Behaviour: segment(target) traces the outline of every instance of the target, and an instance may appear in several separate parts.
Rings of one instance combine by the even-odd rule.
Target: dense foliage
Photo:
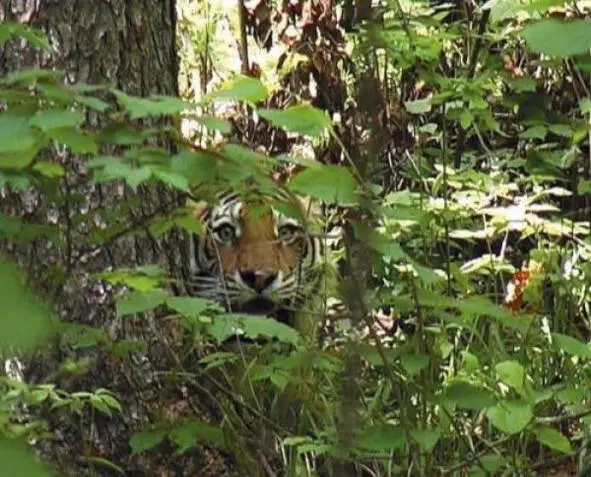
[[[116,297],[116,317],[153,316],[171,325],[171,336],[162,337],[174,369],[161,370],[171,387],[191,385],[214,411],[155,409],[152,422],[130,436],[132,454],[163,451],[186,455],[200,445],[220,450],[242,474],[278,475],[370,475],[585,475],[589,471],[590,349],[588,193],[591,189],[591,29],[586,2],[500,0],[481,6],[461,1],[462,9],[419,2],[390,2],[351,14],[345,1],[338,12],[330,2],[303,2],[275,7],[263,1],[248,2],[242,24],[233,16],[223,25],[225,10],[199,1],[180,24],[184,76],[198,70],[199,79],[185,83],[184,98],[130,96],[113,87],[81,84],[65,86],[60,72],[26,68],[0,79],[0,184],[3,190],[24,195],[34,190],[60,206],[71,204],[72,234],[58,234],[51,225],[30,223],[12,203],[0,212],[0,236],[6,249],[41,238],[67,254],[77,227],[89,229],[88,253],[133,234],[203,233],[185,202],[139,224],[125,222],[121,211],[107,211],[99,218],[84,214],[84,198],[67,195],[67,172],[58,159],[63,147],[83,158],[89,182],[120,185],[134,192],[163,186],[184,199],[211,199],[215,192],[253,181],[262,189],[280,187],[329,205],[327,229],[342,228],[340,248],[333,253],[342,273],[334,293],[344,304],[335,316],[321,317],[323,340],[319,343],[272,319],[225,313],[217,304],[177,292],[183,284],[160,265],[109,268],[95,275]],[[49,311],[69,275],[68,259],[37,276],[25,277],[7,253],[0,264],[0,346],[8,357],[47,344],[47,337],[58,335],[71,352],[55,371],[58,376],[88,373],[86,354],[97,348],[118,359],[147,352],[148,342],[111,340],[108,330],[81,325],[77,316],[60,320]],[[105,388],[64,391],[54,382],[26,383],[10,372],[0,383],[0,454],[24,475],[46,475],[33,458],[23,459],[23,439],[38,443],[58,431],[47,426],[48,415],[59,412],[85,419],[129,413],[119,396]],[[251,62],[243,43],[239,62],[245,75],[237,75],[220,31],[238,36],[248,26]],[[0,42],[21,38],[40,48],[48,48],[44,37],[20,24],[0,24]],[[249,338],[265,338],[267,342],[236,349],[217,346],[233,335],[238,325]],[[283,187],[269,180],[270,171],[290,166],[304,169]],[[125,469],[111,456],[92,456],[94,465],[123,475]],[[154,126],[142,126],[145,118],[163,118]],[[137,194],[121,207],[138,208]]]

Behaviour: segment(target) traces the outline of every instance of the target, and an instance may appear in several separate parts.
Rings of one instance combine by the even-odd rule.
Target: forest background
[[[416,1],[316,0],[212,2],[115,0],[86,2],[6,0],[0,3],[0,244],[3,252],[0,264],[0,345],[8,366],[0,384],[0,457],[13,476],[76,475],[330,475],[341,476],[447,475],[589,475],[590,324],[589,293],[591,158],[591,37],[590,2],[546,0],[441,3]],[[216,305],[185,294],[186,235],[203,231],[186,206],[186,199],[219,190],[280,165],[298,165],[305,175],[291,190],[329,204],[330,220],[343,227],[342,247],[335,258],[342,273],[336,293],[352,326],[348,333],[326,328],[331,344],[319,349],[292,329],[266,320],[224,314]],[[218,349],[236,319],[249,337],[270,337],[293,348],[270,346],[260,356],[248,357]],[[219,181],[213,181],[218,157],[235,167]],[[230,372],[238,361],[246,366],[239,376]]]

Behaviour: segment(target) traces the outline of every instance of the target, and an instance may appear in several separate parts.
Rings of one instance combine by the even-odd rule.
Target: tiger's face
[[[268,206],[262,207],[257,203],[246,203],[237,195],[231,194],[223,197],[214,205],[206,209],[200,218],[205,227],[205,233],[196,240],[191,266],[193,291],[196,295],[215,300],[229,310],[260,314],[267,314],[299,306],[314,290],[319,278],[315,265],[323,258],[322,240],[311,236],[300,221],[282,214]]]

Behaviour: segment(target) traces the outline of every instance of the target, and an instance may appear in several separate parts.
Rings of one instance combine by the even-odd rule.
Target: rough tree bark
[[[176,14],[174,0],[2,0],[0,4],[0,20],[22,22],[41,29],[46,33],[52,46],[52,54],[40,54],[17,42],[8,43],[0,52],[0,76],[21,67],[47,67],[67,71],[67,81],[113,85],[127,93],[137,95],[162,94],[173,95],[177,93],[177,60],[175,40]],[[0,244],[37,277],[39,290],[56,298],[55,305],[63,320],[113,331],[114,313],[111,290],[102,283],[91,278],[91,274],[106,268],[165,262],[168,269],[175,269],[179,263],[175,236],[157,241],[148,236],[125,237],[93,254],[81,247],[90,232],[84,225],[73,225],[73,217],[90,216],[104,210],[116,210],[130,194],[123,187],[91,185],[82,158],[55,152],[53,159],[62,163],[68,171],[61,185],[61,202],[52,202],[37,191],[18,196],[0,190],[0,202],[3,208],[37,223],[53,223],[66,246],[60,246],[41,240],[22,246]],[[211,463],[220,460],[214,452],[200,451],[187,457],[170,459],[170,454],[130,456],[129,437],[136,430],[152,420],[155,413],[181,397],[178,388],[165,393],[157,379],[127,358],[115,358],[101,350],[92,352],[88,374],[61,379],[57,369],[64,356],[81,358],[79,353],[60,344],[43,352],[43,359],[34,360],[29,367],[29,380],[42,383],[51,375],[58,386],[70,392],[104,387],[115,391],[123,402],[124,412],[111,418],[89,413],[77,417],[70,412],[50,412],[46,414],[54,439],[40,446],[44,454],[59,467],[63,475],[112,475],[110,470],[92,463],[104,458],[125,470],[126,475],[225,475],[225,470]],[[136,222],[175,200],[168,190],[144,189],[139,206],[126,214],[129,220]],[[115,329],[117,339],[141,326],[150,328],[145,323],[125,323],[125,329]],[[158,349],[149,343],[146,362],[159,362]],[[66,278],[57,289],[52,282],[52,273],[57,267]],[[98,120],[89,113],[88,124],[97,125]],[[210,466],[211,472],[195,471]]]

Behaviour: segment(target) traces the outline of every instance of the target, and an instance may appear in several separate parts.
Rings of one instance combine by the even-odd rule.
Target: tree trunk
[[[125,354],[119,357],[98,346],[89,351],[69,347],[62,341],[31,361],[27,374],[28,381],[53,383],[69,392],[106,388],[116,392],[123,406],[123,412],[109,417],[86,409],[79,415],[69,411],[47,411],[44,415],[55,438],[40,444],[40,450],[66,475],[117,475],[100,461],[109,461],[129,475],[224,475],[226,470],[211,463],[220,460],[214,452],[201,451],[171,460],[171,452],[131,455],[128,444],[131,434],[154,420],[155,415],[166,413],[173,400],[179,401],[180,389],[165,389],[153,374],[154,362],[162,369],[162,347],[151,345],[159,341],[153,321],[127,321],[123,324],[114,318],[113,289],[91,276],[109,267],[117,268],[157,263],[177,272],[180,262],[180,238],[172,234],[163,239],[155,239],[147,234],[122,237],[96,250],[89,250],[90,223],[106,211],[119,211],[127,223],[139,224],[156,211],[164,211],[179,203],[174,194],[164,188],[140,190],[138,205],[122,210],[135,196],[121,186],[91,184],[83,159],[55,149],[52,159],[64,165],[67,172],[62,182],[58,200],[47,198],[39,189],[18,195],[0,189],[0,201],[3,209],[35,223],[52,223],[61,241],[42,239],[25,245],[1,244],[21,265],[25,265],[38,290],[54,303],[63,321],[86,325],[117,339],[133,337],[140,333],[151,340],[139,363]],[[176,95],[178,69],[175,39],[176,13],[174,0],[2,0],[0,4],[0,21],[17,21],[39,28],[46,33],[52,48],[52,54],[40,53],[19,42],[9,42],[0,52],[0,76],[23,67],[55,68],[66,72],[69,83],[108,84],[134,95]],[[58,368],[66,357],[76,360],[90,358],[87,372],[77,377],[61,373]],[[100,126],[99,119],[89,112],[87,118],[89,126]],[[211,474],[198,470],[211,467]]]

